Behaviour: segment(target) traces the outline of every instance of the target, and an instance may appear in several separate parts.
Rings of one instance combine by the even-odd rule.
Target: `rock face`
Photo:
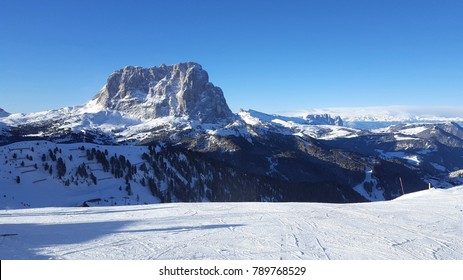
[[[308,123],[315,125],[330,125],[343,126],[343,121],[340,116],[332,117],[328,114],[316,114],[314,115],[307,115],[305,118]]]
[[[188,62],[173,65],[147,68],[128,66],[113,73],[108,79],[106,84],[91,101],[108,109],[117,110],[142,119],[149,119],[170,116],[183,117],[204,122],[215,122],[234,117],[226,102],[222,90],[209,82],[208,73],[197,63]]]

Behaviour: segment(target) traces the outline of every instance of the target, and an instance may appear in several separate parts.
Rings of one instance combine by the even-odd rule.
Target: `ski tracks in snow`
[[[330,258],[326,251],[326,249],[321,243],[316,234],[320,234],[315,230],[319,227],[313,222],[304,219],[311,219],[306,217],[302,217],[298,219],[279,218],[277,220],[283,229],[279,245],[280,247],[280,260],[287,259],[321,259],[330,260]]]
[[[416,197],[406,197],[397,201],[347,205],[304,203],[194,203],[121,207],[73,208],[49,208],[14,210],[0,210],[0,222],[5,233],[18,233],[18,236],[0,237],[0,256],[5,259],[163,259],[290,259],[295,260],[304,259],[463,259],[463,218],[461,206],[463,199],[463,186],[455,189],[430,191],[423,193]]]

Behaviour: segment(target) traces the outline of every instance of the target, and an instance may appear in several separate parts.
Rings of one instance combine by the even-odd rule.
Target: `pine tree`
[[[88,178],[88,175],[87,170],[85,164],[86,163],[82,163],[82,164],[78,166],[76,173],[76,175],[81,177],[84,178]]]
[[[97,180],[96,176],[92,173],[90,175],[90,179],[92,180],[93,184],[97,185],[95,184],[97,184]]]
[[[133,194],[130,183],[127,183],[126,186],[126,190],[128,195],[130,196],[134,195]]]
[[[61,179],[66,173],[66,166],[62,158],[60,156],[57,161],[57,173],[59,178]]]
[[[56,156],[50,148],[49,151],[49,157],[50,157],[52,161],[56,161]]]

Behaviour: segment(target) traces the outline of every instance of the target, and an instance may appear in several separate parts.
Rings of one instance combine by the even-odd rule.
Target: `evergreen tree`
[[[146,164],[144,163],[142,163],[139,168],[140,170],[146,173],[147,169]]]
[[[56,156],[50,148],[49,151],[49,157],[50,157],[52,161],[56,161]]]
[[[92,159],[93,161],[93,156],[90,150],[88,149],[86,150],[87,160],[91,161]]]
[[[87,170],[85,164],[86,163],[82,163],[82,164],[78,166],[76,173],[76,175],[81,177],[84,178],[88,178],[88,175]]]
[[[90,179],[92,180],[93,184],[97,185],[95,184],[97,184],[97,180],[96,176],[92,173],[90,175]]]
[[[60,156],[57,161],[57,173],[59,178],[61,179],[66,173],[66,166],[62,158]]]
[[[133,195],[132,189],[130,183],[127,183],[126,186],[126,190],[128,195],[131,196]]]

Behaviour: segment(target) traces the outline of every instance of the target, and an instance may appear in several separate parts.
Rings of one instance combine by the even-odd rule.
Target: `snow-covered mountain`
[[[341,137],[349,137],[358,136],[361,132],[361,130],[341,126],[344,123],[340,117],[332,117],[329,115],[307,115],[303,117],[289,117],[277,115],[272,115],[250,110],[246,111],[242,110],[237,114],[246,124],[255,128],[265,129],[268,131],[277,132],[283,134],[301,136],[307,136],[318,139],[326,140]]]
[[[400,124],[381,129],[369,130],[343,126],[343,119],[336,114],[317,112],[296,117],[289,117],[248,110],[233,114],[228,107],[221,89],[209,82],[207,72],[197,63],[181,63],[175,65],[146,68],[128,66],[111,74],[106,84],[91,101],[83,105],[36,113],[3,115],[0,120],[0,153],[4,159],[1,163],[0,191],[11,198],[23,185],[25,194],[29,188],[44,187],[44,193],[72,189],[69,194],[79,199],[66,202],[45,200],[41,206],[76,206],[90,200],[109,205],[109,201],[120,203],[150,203],[154,201],[301,201],[352,202],[393,199],[402,194],[400,180],[405,183],[406,193],[427,188],[428,183],[442,187],[460,184],[463,167],[463,130],[456,122]],[[15,207],[26,207],[31,204],[27,196],[18,201],[4,200]]]
[[[102,108],[115,110],[133,117],[144,120],[163,117],[186,117],[208,123],[234,117],[227,105],[221,89],[209,82],[208,73],[197,63],[189,62],[166,66],[147,68],[128,66],[111,74],[104,86],[87,106],[101,106]]]
[[[311,109],[299,112],[291,112],[287,115],[294,116],[303,116],[307,114],[327,114],[340,116],[343,120],[345,126],[366,130],[384,128],[393,125],[408,123],[434,123],[455,122],[463,125],[463,109],[456,107],[423,107],[401,106],[385,106],[381,107],[343,107]]]
[[[444,260],[463,259],[463,186],[444,190],[433,189],[406,195],[393,201],[355,204],[289,203],[180,203],[153,205],[82,208],[55,208],[0,210],[0,221],[2,237],[0,244],[0,259],[64,259],[81,260],[126,259],[130,260],[153,259],[262,260],[345,260],[349,259],[402,260]],[[36,198],[44,195],[41,189],[32,187],[31,191]],[[435,271],[440,277],[447,272]],[[63,195],[61,199],[66,200],[68,196]],[[451,279],[458,276],[448,274]]]

